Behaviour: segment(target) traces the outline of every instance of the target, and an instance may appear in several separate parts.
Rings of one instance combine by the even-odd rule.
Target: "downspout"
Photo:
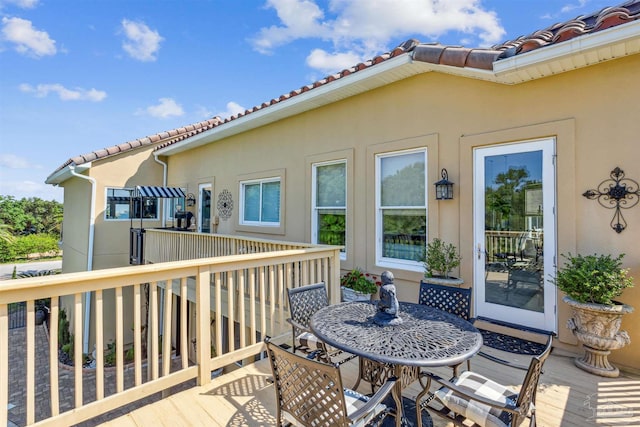
[[[91,184],[91,196],[89,220],[90,218],[88,247],[87,262],[87,271],[92,271],[94,246],[95,216],[96,184],[95,178],[90,177],[77,173],[73,165],[69,165],[69,168],[71,175],[89,181]],[[85,292],[85,302],[84,325],[88,325],[83,330],[83,353],[89,353],[89,332],[91,305],[91,292]]]
[[[154,158],[155,161],[163,166],[163,186],[166,187],[167,185],[167,170],[168,166],[166,162],[161,161],[158,157],[158,155],[155,151],[153,154]],[[162,227],[165,229],[166,225],[167,200],[163,200],[162,224]]]

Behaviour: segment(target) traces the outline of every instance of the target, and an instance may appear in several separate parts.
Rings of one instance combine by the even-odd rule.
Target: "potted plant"
[[[624,289],[633,286],[633,279],[628,276],[628,269],[622,268],[623,253],[614,258],[610,255],[562,255],[567,261],[551,281],[567,295],[562,300],[571,307],[572,316],[566,325],[583,345],[584,355],[575,359],[575,364],[582,369],[594,374],[607,377],[618,377],[619,369],[610,364],[607,358],[611,351],[621,348],[630,343],[630,339],[626,331],[619,331],[622,316],[633,311],[633,307],[618,302],[613,299],[620,296]]]
[[[423,258],[424,274],[423,282],[449,286],[459,286],[464,283],[462,279],[451,275],[452,270],[460,265],[461,257],[455,245],[445,242],[437,237],[426,245]]]
[[[370,301],[374,293],[375,295],[378,291],[379,282],[375,276],[365,273],[361,270],[356,268],[343,275],[340,280],[342,295],[342,301],[348,302],[351,301]]]

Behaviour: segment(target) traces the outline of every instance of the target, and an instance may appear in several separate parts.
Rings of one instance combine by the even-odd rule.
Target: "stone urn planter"
[[[620,349],[630,343],[630,338],[626,331],[619,331],[623,315],[633,312],[633,307],[625,304],[606,305],[591,303],[580,303],[566,295],[562,300],[571,307],[572,317],[567,321],[567,326],[583,345],[584,355],[575,359],[576,366],[588,372],[605,377],[618,377],[620,370],[608,361],[608,356],[612,350]]]
[[[613,300],[621,295],[624,289],[633,286],[633,280],[628,274],[628,269],[622,267],[623,254],[615,256],[599,254],[587,255],[562,255],[567,261],[558,271],[552,282],[567,295],[562,299],[571,308],[572,316],[566,325],[583,345],[584,355],[574,360],[576,365],[587,372],[606,377],[618,377],[619,369],[609,363],[608,356],[612,350],[619,349],[630,343],[630,339],[626,331],[619,331],[623,314],[633,312],[632,307]]]

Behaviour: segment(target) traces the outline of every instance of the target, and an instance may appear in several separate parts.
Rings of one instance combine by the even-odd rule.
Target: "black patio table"
[[[330,345],[347,352],[379,362],[395,365],[396,376],[401,379],[402,367],[407,366],[429,368],[454,365],[465,361],[477,353],[483,344],[482,335],[471,323],[454,315],[425,305],[406,302],[399,302],[399,316],[402,320],[402,324],[393,326],[380,326],[372,321],[377,311],[377,305],[369,302],[348,302],[324,307],[315,313],[310,320],[310,327],[314,334]],[[398,412],[395,426],[413,424],[412,417],[403,415],[402,394],[402,386],[399,380],[393,392]]]

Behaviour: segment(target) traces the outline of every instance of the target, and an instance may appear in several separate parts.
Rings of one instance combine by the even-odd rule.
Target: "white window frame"
[[[129,221],[134,220],[139,221],[141,218],[132,217],[131,216],[131,212],[129,212],[129,216],[126,218],[109,218],[107,215],[107,208],[109,204],[109,190],[122,190],[127,191],[130,193],[135,190],[133,188],[123,187],[109,187],[105,187],[104,210],[104,220],[110,222],[125,221]],[[155,216],[152,218],[142,218],[142,221],[158,221],[160,217],[159,216],[159,212],[160,204],[156,198],[156,205]]]
[[[426,146],[421,148],[379,153],[375,155],[375,213],[376,245],[376,265],[381,267],[394,268],[411,271],[424,272],[424,267],[422,261],[414,261],[396,258],[383,257],[383,210],[400,210],[404,209],[408,210],[425,209],[425,231],[426,229],[425,241],[428,241],[429,229],[428,188],[428,156]],[[424,175],[425,185],[424,206],[381,206],[381,163],[383,159],[407,154],[424,153],[424,158],[425,170]]]
[[[282,219],[283,206],[282,205],[282,193],[283,189],[282,184],[282,179],[278,176],[265,178],[240,181],[240,197],[239,220],[239,225],[245,226],[266,227],[280,227]],[[268,183],[272,183],[275,182],[279,183],[281,196],[279,202],[279,219],[277,222],[267,221],[262,221],[262,185]],[[260,220],[256,221],[244,221],[245,201],[245,186],[250,185],[254,185],[256,184],[260,184]]]
[[[348,182],[347,159],[342,159],[330,161],[313,163],[312,168],[311,206],[311,231],[312,243],[318,244],[318,212],[324,210],[344,210],[345,214],[345,248],[340,253],[340,259],[344,262],[347,258],[346,252],[347,238],[347,233],[348,221],[347,217],[348,213],[347,209],[348,193]],[[345,170],[345,206],[329,206],[317,207],[317,171],[318,167],[328,166],[338,164],[344,164]]]

